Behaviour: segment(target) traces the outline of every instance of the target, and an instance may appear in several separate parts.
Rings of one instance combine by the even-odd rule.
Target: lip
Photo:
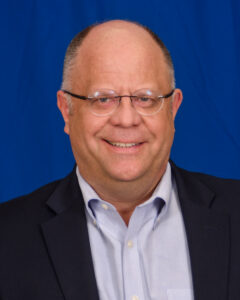
[[[146,143],[142,142],[124,141],[111,141],[104,139],[103,138],[103,142],[108,146],[108,148],[115,152],[120,153],[135,153],[139,151],[141,147]]]

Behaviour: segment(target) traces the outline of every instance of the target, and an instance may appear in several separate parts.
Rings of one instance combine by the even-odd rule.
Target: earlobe
[[[183,96],[182,91],[179,89],[175,89],[173,97],[174,97],[172,103],[172,107],[173,119],[175,119],[177,112],[182,102]]]
[[[66,96],[63,91],[62,92],[61,90],[57,92],[57,105],[63,117],[65,124],[64,128],[64,132],[67,134],[69,134],[69,106],[67,101]]]

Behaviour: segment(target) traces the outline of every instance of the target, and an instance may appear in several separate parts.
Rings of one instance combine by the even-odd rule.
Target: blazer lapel
[[[229,216],[215,212],[210,207],[216,199],[214,193],[203,183],[194,176],[189,175],[189,173],[176,167],[173,163],[172,165],[173,172],[177,184],[179,199],[185,225],[187,238],[189,249],[193,281],[194,297],[195,300],[227,300],[227,287],[228,279],[230,242],[229,241]]]
[[[84,204],[75,172],[75,169],[71,175],[62,181],[46,204],[57,214],[50,220],[42,225],[42,230],[51,260],[64,295],[66,300],[78,300],[83,299],[94,300],[99,299],[91,254],[84,208]]]

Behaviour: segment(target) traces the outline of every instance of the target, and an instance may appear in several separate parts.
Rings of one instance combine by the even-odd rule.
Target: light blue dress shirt
[[[151,197],[147,201],[136,207],[132,215],[128,227],[124,222],[114,206],[107,202],[102,200],[92,188],[82,177],[77,167],[77,177],[82,191],[85,204],[88,230],[95,273],[99,294],[101,300],[193,300],[191,269],[184,225],[179,205],[176,185],[172,177],[170,164],[168,164],[166,171]]]

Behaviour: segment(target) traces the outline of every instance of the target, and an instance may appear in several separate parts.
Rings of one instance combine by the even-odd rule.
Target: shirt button
[[[139,300],[138,296],[134,295],[132,298],[132,300]]]
[[[97,223],[96,220],[93,220],[93,224],[96,226]]]
[[[133,247],[133,243],[130,239],[127,243],[128,248],[129,248]],[[135,299],[136,298],[131,298],[134,300],[134,299],[137,300],[138,298]],[[135,297],[134,295],[133,297]]]
[[[102,209],[103,207],[106,211],[108,208],[109,207],[105,204],[100,205],[102,206]]]

